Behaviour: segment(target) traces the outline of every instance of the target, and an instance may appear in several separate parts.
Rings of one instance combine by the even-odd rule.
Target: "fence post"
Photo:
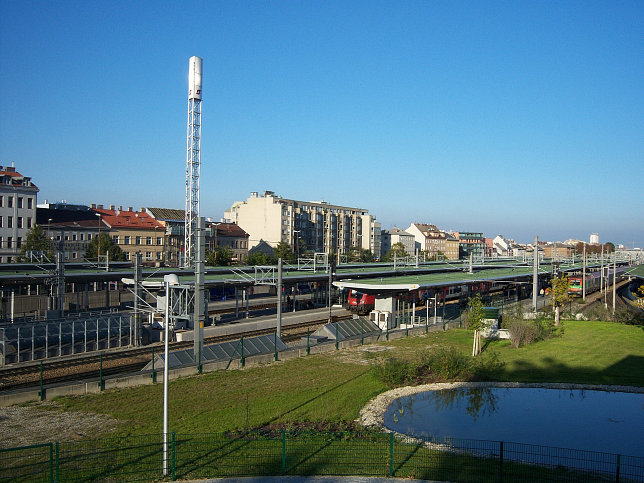
[[[100,352],[99,357],[99,390],[102,391],[104,387],[103,380],[103,370],[102,372],[103,366],[103,354],[104,353]]]
[[[154,384],[155,382],[156,384],[156,376],[154,364],[155,364],[155,351],[153,346],[152,349],[152,369],[151,378]]]
[[[616,480],[615,478],[616,483],[619,483],[620,479],[620,454],[617,454],[616,471]]]
[[[393,477],[393,467],[394,461],[393,463],[394,455],[394,433],[390,431],[389,436],[390,436],[389,441],[389,477]]]
[[[176,447],[175,442],[175,432],[171,432],[171,477],[173,481],[176,480],[176,468],[175,447]]]
[[[245,367],[244,348],[244,339],[242,335],[241,340],[241,357],[240,361],[241,367]]]
[[[503,448],[503,441],[500,441],[499,452],[499,482],[502,483],[503,481],[503,463],[504,459]]]
[[[282,474],[286,474],[286,432],[283,428],[282,431]]]
[[[338,326],[336,321],[335,324],[335,349],[338,350],[339,348],[338,331]]]
[[[56,472],[55,481],[58,483],[60,482],[60,457],[59,442],[55,442],[55,456]]]
[[[44,362],[40,361],[40,389],[39,393],[40,401],[44,401],[45,397],[45,395],[43,385],[43,363]]]
[[[274,334],[274,360],[277,361],[278,361],[277,341],[277,330]]]
[[[307,343],[306,352],[308,356],[310,353],[310,339],[309,341],[310,334],[310,330],[311,329],[307,328]]]
[[[49,462],[50,482],[54,483],[54,450],[53,443],[49,443]]]

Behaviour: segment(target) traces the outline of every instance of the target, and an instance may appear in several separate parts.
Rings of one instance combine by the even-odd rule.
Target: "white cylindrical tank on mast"
[[[189,59],[189,99],[196,99],[201,100],[202,86],[202,65],[203,61],[201,57],[194,56]]]

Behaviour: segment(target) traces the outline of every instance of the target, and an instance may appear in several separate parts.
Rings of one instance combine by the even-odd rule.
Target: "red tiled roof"
[[[154,229],[164,229],[164,225],[144,212],[102,209],[94,208],[93,211],[102,215],[101,218],[106,224],[112,228]]]
[[[215,225],[217,232],[217,236],[240,237],[250,237],[242,228],[237,225],[233,223],[220,223]]]
[[[7,166],[3,168],[0,166],[0,176],[8,176],[12,178],[20,178],[21,180],[26,178],[26,179],[30,180],[31,178],[23,176],[23,175],[15,170],[15,168]],[[29,186],[30,187],[36,189],[38,188],[32,181]],[[12,183],[15,184],[23,184],[21,183]]]

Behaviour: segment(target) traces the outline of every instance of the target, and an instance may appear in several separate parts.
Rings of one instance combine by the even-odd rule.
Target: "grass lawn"
[[[173,381],[170,385],[170,430],[181,433],[207,433],[267,425],[294,425],[303,421],[340,423],[354,420],[367,401],[387,389],[370,370],[369,360],[377,356],[359,347],[264,366],[226,372],[209,373]],[[508,341],[490,342],[484,352],[496,352],[505,366],[489,376],[489,380],[527,382],[560,382],[644,386],[644,330],[640,327],[603,322],[566,321],[564,334],[516,350],[511,348]],[[66,409],[108,414],[124,422],[116,432],[120,435],[149,434],[162,432],[162,384],[106,392],[102,394],[57,399],[58,404]],[[412,359],[419,351],[440,345],[452,346],[465,353],[471,353],[472,332],[460,329],[378,343],[389,349],[376,354]]]

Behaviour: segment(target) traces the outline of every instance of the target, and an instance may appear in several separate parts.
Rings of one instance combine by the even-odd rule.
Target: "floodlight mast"
[[[200,172],[201,107],[202,95],[202,58],[194,56],[189,59],[189,83],[188,106],[187,139],[186,185],[185,224],[184,247],[184,267],[189,268],[194,267],[197,228],[196,224],[199,216]]]

